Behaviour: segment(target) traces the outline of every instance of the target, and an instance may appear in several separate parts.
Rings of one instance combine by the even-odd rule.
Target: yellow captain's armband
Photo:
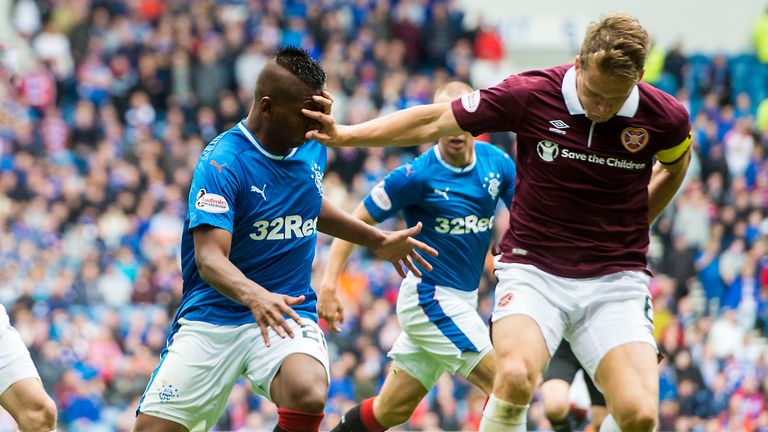
[[[657,152],[655,156],[662,164],[673,164],[677,162],[685,153],[691,145],[692,136],[690,132],[689,133],[685,140],[676,146],[668,149]]]

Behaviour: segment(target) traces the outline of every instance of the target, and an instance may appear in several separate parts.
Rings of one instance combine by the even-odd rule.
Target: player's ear
[[[574,65],[576,70],[578,71],[581,67],[582,66],[580,62],[580,56],[578,55],[576,55],[574,61]]]
[[[259,112],[265,115],[270,115],[274,109],[274,103],[272,99],[268,96],[263,96],[259,101],[258,106]]]
[[[645,69],[643,69],[640,73],[638,78],[637,80],[638,84],[642,79],[644,75],[645,71]]]

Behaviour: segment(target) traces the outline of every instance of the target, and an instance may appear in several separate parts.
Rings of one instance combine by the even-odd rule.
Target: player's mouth
[[[465,138],[461,137],[451,137],[448,141],[449,145],[454,148],[458,148],[463,146],[467,143],[466,142]]]

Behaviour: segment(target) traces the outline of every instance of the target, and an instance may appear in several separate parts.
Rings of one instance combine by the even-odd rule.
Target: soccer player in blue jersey
[[[279,417],[275,431],[303,432],[317,431],[322,420],[329,379],[329,360],[324,338],[316,322],[316,295],[309,283],[318,230],[366,246],[391,263],[404,275],[401,263],[415,272],[432,268],[413,248],[436,254],[434,250],[409,236],[419,233],[420,226],[392,233],[378,230],[341,211],[323,198],[322,182],[327,150],[315,141],[304,142],[307,131],[321,128],[320,124],[303,116],[301,109],[322,109],[311,97],[321,94],[326,77],[319,65],[302,50],[285,47],[258,75],[254,101],[247,118],[213,140],[203,151],[194,171],[182,244],[183,295],[166,347],[137,409],[136,431],[204,431],[213,427],[225,407],[233,384],[241,376],[247,377],[255,391],[277,404]]]
[[[434,271],[422,276],[411,274],[403,281],[398,295],[397,314],[402,331],[388,355],[394,361],[379,395],[364,401],[346,413],[333,432],[377,432],[407,422],[421,400],[446,371],[464,376],[487,394],[491,394],[495,372],[494,358],[488,329],[476,310],[478,300],[477,289],[493,230],[493,222],[499,199],[511,204],[516,174],[515,165],[509,156],[491,144],[473,141],[472,135],[465,134],[440,138],[438,144],[413,161],[396,169],[377,185],[356,209],[353,215],[370,224],[381,222],[402,210],[407,224],[423,223],[423,231],[416,237],[435,247],[440,253],[439,257],[429,259]],[[351,243],[336,239],[332,244],[323,280],[319,289],[318,312],[337,332],[343,319],[343,309],[336,291],[336,281],[354,247]],[[448,102],[472,92],[472,87],[460,82],[450,82],[435,93],[435,103]]]

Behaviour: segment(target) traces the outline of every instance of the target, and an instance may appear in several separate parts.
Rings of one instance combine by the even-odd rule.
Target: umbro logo
[[[251,186],[251,192],[256,192],[260,194],[263,198],[265,202],[267,199],[265,195],[266,184],[265,183],[261,189],[254,185]]]
[[[563,121],[558,119],[559,120],[552,120],[548,122],[554,127],[549,127],[549,131],[564,135],[567,133],[563,130],[571,127]]]

